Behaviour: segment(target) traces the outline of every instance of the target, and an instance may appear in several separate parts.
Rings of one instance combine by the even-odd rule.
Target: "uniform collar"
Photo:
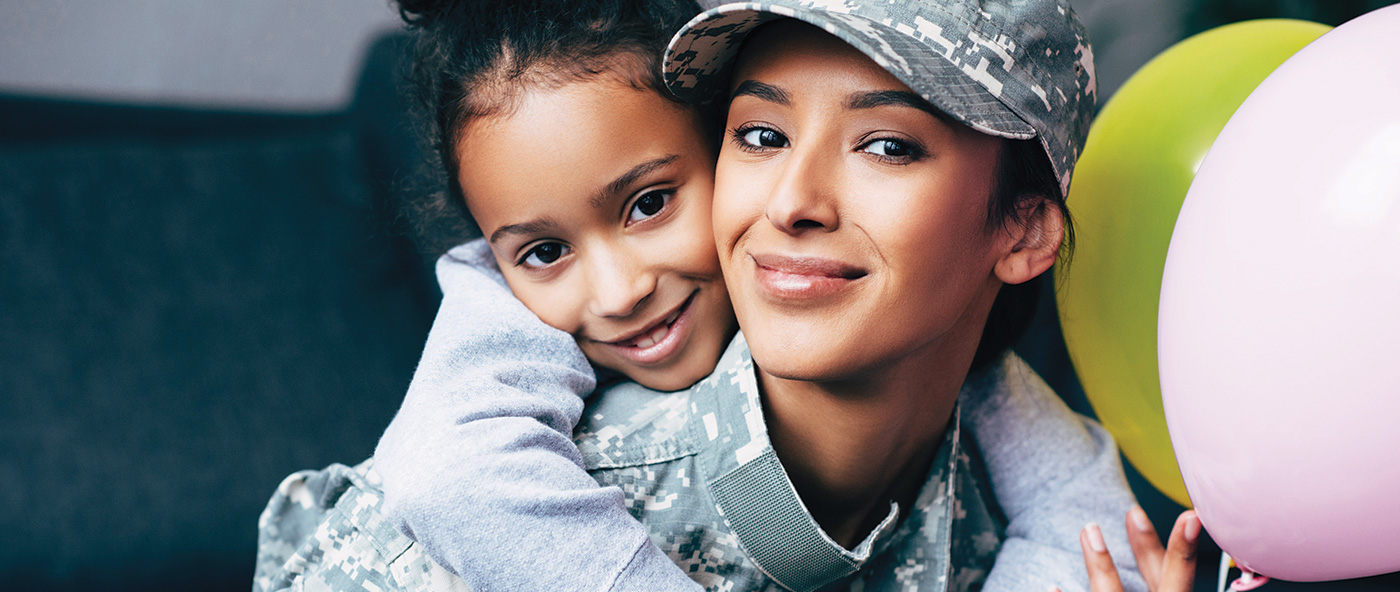
[[[755,369],[742,333],[731,342],[715,372],[695,387],[694,409],[702,441],[707,441],[698,457],[700,470],[719,510],[754,563],[771,579],[794,592],[813,591],[852,575],[893,544],[926,528],[950,528],[960,422],[956,410],[927,480],[902,526],[898,521],[899,507],[893,502],[887,515],[855,549],[845,549],[824,532],[803,504],[772,447],[766,427]],[[949,566],[949,549],[945,545],[933,550],[937,564]]]

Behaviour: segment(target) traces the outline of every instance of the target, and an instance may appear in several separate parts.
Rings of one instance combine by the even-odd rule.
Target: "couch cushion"
[[[380,179],[368,178],[356,129],[347,118],[321,118],[304,124],[200,134],[195,138],[132,133],[0,143],[0,451],[0,589],[247,589],[251,581],[258,514],[280,478],[295,470],[368,457],[405,391],[437,302],[422,261],[404,236],[394,233],[392,209]]]

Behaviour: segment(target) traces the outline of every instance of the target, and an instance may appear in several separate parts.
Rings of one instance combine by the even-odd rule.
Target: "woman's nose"
[[[766,216],[775,227],[787,234],[796,235],[809,231],[831,232],[839,226],[839,215],[833,198],[838,164],[832,157],[811,145],[793,148],[782,162],[777,181],[772,188],[765,211]]]

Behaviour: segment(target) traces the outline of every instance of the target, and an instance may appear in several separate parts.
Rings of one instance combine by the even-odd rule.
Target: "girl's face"
[[[733,330],[734,321],[711,233],[711,203],[714,165],[713,152],[701,134],[701,119],[693,112],[607,74],[557,87],[526,90],[512,111],[471,121],[457,147],[460,183],[472,213],[483,232],[513,293],[546,323],[571,334],[589,359],[651,388],[676,391],[711,373]]]
[[[858,379],[909,360],[922,365],[962,350],[969,361],[1000,283],[994,268],[1015,243],[1007,233],[988,229],[987,216],[1001,140],[944,119],[908,88],[861,53],[821,30],[791,21],[770,25],[750,36],[733,74],[725,140],[718,159],[714,211],[715,237],[739,321],[755,358],[765,373],[786,379],[828,381]]]

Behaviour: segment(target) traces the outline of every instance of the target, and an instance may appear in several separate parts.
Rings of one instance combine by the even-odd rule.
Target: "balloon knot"
[[[1243,592],[1261,587],[1269,581],[1268,577],[1257,574],[1241,566],[1241,577],[1234,581],[1230,586],[1230,590],[1237,592]]]

